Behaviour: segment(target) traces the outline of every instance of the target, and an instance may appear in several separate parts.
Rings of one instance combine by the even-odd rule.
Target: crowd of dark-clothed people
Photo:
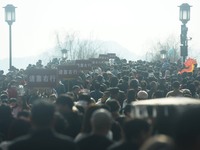
[[[0,76],[0,150],[38,150],[43,149],[54,150],[58,149],[75,150],[169,150],[200,150],[200,107],[183,112],[179,117],[172,135],[155,129],[152,118],[137,118],[133,110],[133,104],[138,101],[163,98],[163,101],[169,97],[176,99],[185,97],[199,100],[200,90],[200,74],[197,68],[191,73],[177,74],[182,68],[181,63],[172,63],[167,60],[163,60],[152,62],[143,61],[141,60],[128,62],[124,59],[118,59],[114,65],[105,64],[101,66],[96,66],[91,70],[85,71],[81,71],[78,77],[71,83],[61,80],[56,87],[44,89],[40,88],[31,89],[27,87],[26,70],[33,68],[42,68],[55,69],[61,62],[57,59],[53,59],[45,67],[40,59],[35,65],[30,65],[25,69],[18,69],[14,67],[6,74],[1,69]]]

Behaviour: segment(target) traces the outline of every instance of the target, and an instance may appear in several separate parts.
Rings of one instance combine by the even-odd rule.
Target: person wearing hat
[[[5,94],[1,94],[0,97],[0,105],[4,104],[8,104],[8,96]]]
[[[79,93],[81,89],[80,86],[76,85],[75,84],[72,88],[73,96],[74,94],[73,98],[75,102],[79,100]]]
[[[148,93],[146,91],[142,90],[140,90],[137,94],[137,99],[140,100],[144,100],[148,99]]]

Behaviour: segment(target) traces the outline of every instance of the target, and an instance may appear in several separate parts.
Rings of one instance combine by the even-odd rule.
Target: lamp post
[[[62,58],[65,59],[67,58],[67,54],[68,50],[67,49],[63,49],[61,50],[62,54]]]
[[[190,19],[190,7],[192,6],[188,5],[190,4],[184,3],[178,7],[180,7],[179,18],[179,19],[182,23],[181,28],[181,33],[180,38],[181,44],[180,48],[181,52],[181,56],[183,57],[183,63],[184,63],[186,58],[188,55],[188,45],[187,34],[188,28],[186,26],[187,23]]]
[[[167,54],[167,51],[165,50],[161,50],[160,52],[162,60],[163,59],[165,59]]]
[[[15,9],[16,7],[11,4],[9,4],[4,7],[5,9],[5,21],[8,23],[9,27],[9,69],[13,68],[12,67],[12,32],[11,27],[13,22],[15,22]]]

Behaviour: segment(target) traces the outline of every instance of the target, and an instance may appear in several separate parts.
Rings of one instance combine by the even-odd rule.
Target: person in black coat
[[[101,108],[93,112],[90,122],[91,122],[92,131],[91,134],[83,138],[77,142],[78,146],[80,149],[81,150],[106,150],[113,142],[112,140],[108,138],[111,131],[110,132],[112,121],[112,117],[110,112],[106,110]]]
[[[33,128],[33,132],[25,136],[21,137],[17,139],[12,142],[8,149],[11,150],[57,150],[55,149],[64,150],[76,150],[76,146],[72,139],[66,136],[59,134],[58,133],[54,131],[53,126],[55,109],[53,105],[49,103],[41,101],[33,105],[32,109],[31,120]]]
[[[133,120],[128,120],[128,121],[124,123],[123,129],[124,133],[124,140],[123,140],[119,142],[115,143],[108,148],[108,150],[139,150],[140,148],[143,144],[150,136],[150,126],[147,122],[147,121],[139,119],[131,119]]]

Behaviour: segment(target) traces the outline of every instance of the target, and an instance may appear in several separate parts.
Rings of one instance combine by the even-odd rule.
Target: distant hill
[[[99,53],[102,54],[112,53],[116,53],[117,56],[122,59],[132,60],[136,60],[141,59],[141,56],[139,56],[134,53],[130,51],[129,50],[118,43],[113,41],[104,41],[96,40],[94,44],[97,45],[99,45],[100,49]],[[61,57],[61,53],[58,53],[58,50],[52,48],[45,52],[40,55],[40,58],[44,58],[41,60],[48,60],[54,56],[54,57],[58,56],[56,57]]]
[[[99,53],[116,53],[117,56],[122,59],[132,60],[136,60],[141,59],[140,57],[135,54],[131,52],[127,49],[118,43],[113,41],[95,41],[98,45],[100,42],[102,51]],[[12,64],[17,68],[21,69],[21,68],[25,69],[29,64],[36,64],[36,62],[40,59],[42,60],[44,65],[50,60],[55,56],[59,57],[60,54],[55,54],[56,52],[54,48],[52,48],[37,56],[31,57],[33,56],[27,57],[17,58],[13,58],[13,60]],[[7,59],[2,59],[4,60],[0,60],[0,70],[4,70],[6,72],[8,71],[9,65],[9,60]]]
[[[118,43],[113,41],[106,41],[105,43],[104,41],[102,45],[103,47],[106,51],[108,53],[116,53],[118,57],[122,59],[123,57],[123,59],[132,60],[137,60],[141,58],[134,53],[130,51],[129,50]]]

